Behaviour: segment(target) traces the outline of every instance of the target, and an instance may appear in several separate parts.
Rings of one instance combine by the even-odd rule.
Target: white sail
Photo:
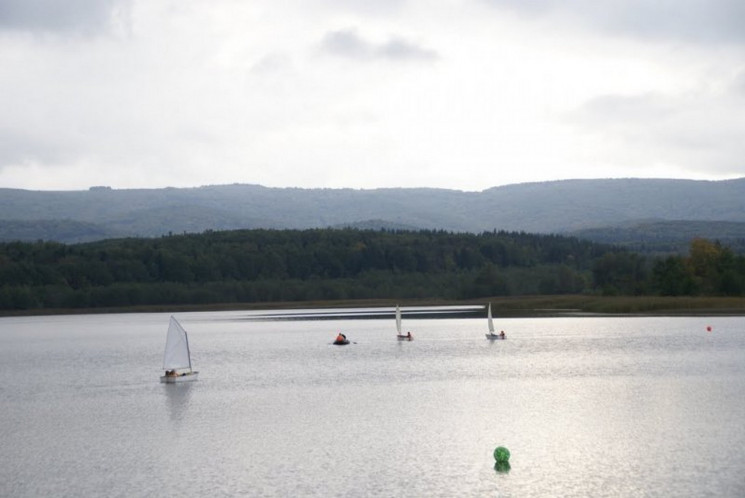
[[[489,332],[493,334],[495,330],[493,323],[491,307],[491,303],[488,306],[488,326]]]
[[[399,307],[397,304],[396,309],[396,324],[397,334],[400,335],[402,334],[402,323],[401,312]]]
[[[167,336],[166,344],[164,353],[163,370],[191,369],[191,365],[187,334],[183,328],[175,318],[171,315]]]

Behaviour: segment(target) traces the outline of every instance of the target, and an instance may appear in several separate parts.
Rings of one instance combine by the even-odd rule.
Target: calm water
[[[168,314],[0,318],[0,497],[59,496],[326,496],[669,497],[743,497],[745,486],[745,317],[681,318],[559,318],[497,320],[497,328],[507,331],[508,341],[487,342],[485,319],[413,319],[404,312],[404,326],[416,335],[412,343],[397,343],[392,319],[288,320],[253,320],[248,312],[176,314],[189,333],[193,360],[201,379],[192,384],[166,385],[158,383]],[[502,444],[512,453],[509,473],[496,473],[491,451]],[[355,343],[341,348],[329,344],[340,329]]]

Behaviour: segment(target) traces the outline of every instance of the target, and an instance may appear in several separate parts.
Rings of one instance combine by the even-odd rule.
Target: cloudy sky
[[[503,184],[574,178],[644,177],[721,179],[745,176],[745,3],[741,0],[33,0],[0,0],[0,187],[46,190],[85,189],[95,184],[126,188],[252,183],[275,187],[433,187],[476,191]]]

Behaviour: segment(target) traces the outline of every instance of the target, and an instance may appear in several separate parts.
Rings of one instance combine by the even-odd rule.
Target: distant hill
[[[673,221],[647,220],[649,221],[633,222],[608,227],[584,229],[571,232],[571,235],[596,242],[620,246],[638,252],[665,254],[687,252],[692,238],[703,238],[718,242],[738,253],[745,253],[745,222],[704,221],[677,220]]]
[[[141,236],[150,237],[173,233],[252,228],[293,229],[353,226],[400,227],[466,232],[501,230],[538,233],[591,234],[587,229],[628,226],[650,219],[665,221],[745,222],[745,178],[726,181],[706,181],[647,179],[572,180],[510,185],[477,192],[422,188],[374,189],[369,190],[274,188],[240,184],[191,188],[137,189],[115,189],[95,187],[85,191],[34,191],[0,188],[0,240],[49,240],[75,242],[113,237]]]
[[[68,243],[86,242],[104,239],[121,237],[126,234],[108,229],[102,225],[92,223],[69,220],[35,220],[31,221],[5,220],[0,219],[0,241],[22,241],[53,240]]]

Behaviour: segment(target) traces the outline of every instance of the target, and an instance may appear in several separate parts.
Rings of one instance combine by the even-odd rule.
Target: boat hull
[[[486,335],[485,333],[486,338],[490,340],[503,340],[506,338],[496,334],[491,334],[487,333]]]
[[[413,336],[401,335],[397,335],[397,340],[400,341],[409,341],[413,340]]]
[[[331,344],[336,345],[347,345],[351,342],[349,340],[345,340],[343,341],[335,341]]]
[[[198,372],[190,372],[192,373],[187,373],[174,376],[164,376],[166,375],[160,377],[160,383],[177,383],[195,381],[198,379]]]

